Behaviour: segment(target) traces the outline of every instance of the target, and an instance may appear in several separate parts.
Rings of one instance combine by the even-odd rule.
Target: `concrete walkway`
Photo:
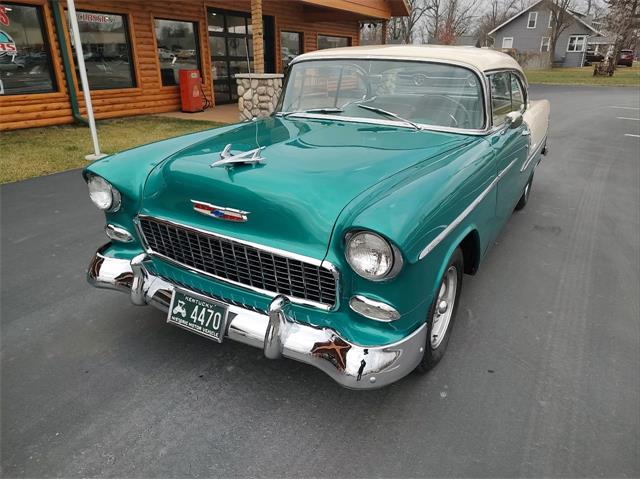
[[[215,106],[202,112],[188,113],[177,111],[157,114],[157,116],[161,116],[175,118],[193,120],[199,120],[223,123],[236,123],[240,121],[238,107],[237,103]]]

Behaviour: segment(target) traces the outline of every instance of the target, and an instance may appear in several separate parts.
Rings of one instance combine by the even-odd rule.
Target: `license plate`
[[[167,320],[169,322],[196,333],[221,343],[223,339],[224,335],[227,317],[227,306],[208,298],[178,289],[174,289]]]

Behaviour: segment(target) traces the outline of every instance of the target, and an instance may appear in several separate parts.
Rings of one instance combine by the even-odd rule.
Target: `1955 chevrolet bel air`
[[[426,371],[440,361],[450,339],[464,274],[473,274],[511,213],[527,205],[536,166],[546,152],[549,102],[529,100],[526,79],[519,65],[507,55],[495,51],[465,47],[379,46],[324,50],[301,55],[291,64],[276,111],[272,116],[145,145],[98,160],[83,171],[93,203],[105,212],[108,243],[97,251],[88,268],[88,279],[94,286],[126,291],[135,305],[152,305],[166,311],[169,322],[219,342],[230,339],[261,348],[267,358],[287,357],[316,366],[345,387],[361,389],[385,386],[415,370]]]

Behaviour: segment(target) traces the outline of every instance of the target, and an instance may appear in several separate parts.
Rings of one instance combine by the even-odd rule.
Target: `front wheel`
[[[526,205],[528,201],[532,185],[533,179],[533,175],[532,175],[527,183],[519,200],[515,208],[516,211],[522,210]]]
[[[459,297],[462,289],[462,280],[464,269],[463,255],[461,249],[457,248],[450,259],[429,311],[427,321],[427,339],[422,360],[416,368],[417,372],[426,372],[435,366],[443,357],[448,344],[451,330],[457,311]]]

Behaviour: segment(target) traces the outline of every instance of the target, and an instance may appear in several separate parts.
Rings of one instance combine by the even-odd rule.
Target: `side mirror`
[[[512,111],[506,115],[505,124],[508,129],[513,129],[517,128],[521,126],[523,122],[523,117],[521,113],[516,111]]]

